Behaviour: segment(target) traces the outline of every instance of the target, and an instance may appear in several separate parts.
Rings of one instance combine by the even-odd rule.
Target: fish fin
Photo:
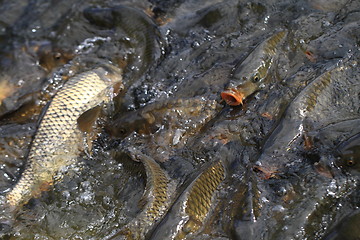
[[[45,115],[52,101],[50,99],[50,102],[49,100],[40,112],[37,123],[37,126],[39,126],[41,121]]]
[[[321,161],[314,163],[314,168],[316,171],[318,173],[323,176],[327,178],[334,178],[334,174],[333,171],[329,165],[323,161],[319,160]]]
[[[310,135],[306,132],[304,132],[303,137],[303,142],[304,146],[303,146],[306,151],[309,151],[314,149],[314,141],[311,135]]]
[[[117,82],[119,83],[115,83],[113,87],[113,92],[115,98],[119,93],[120,93],[123,88],[123,86],[122,82]]]
[[[94,128],[95,123],[99,116],[101,111],[101,107],[100,106],[96,106],[96,107],[90,109],[84,112],[77,120],[77,122],[79,130],[85,133],[89,133],[93,131],[93,126]]]
[[[314,138],[313,133],[314,127],[312,122],[307,118],[306,117],[303,121],[303,130],[302,134],[303,142],[303,146],[304,150],[308,151],[312,151],[315,149],[314,144]]]
[[[102,108],[101,106],[97,106],[95,107],[90,109],[82,114],[77,120],[77,124],[80,131],[84,133],[85,137],[84,142],[84,150],[88,156],[91,156],[92,143],[95,139],[97,134],[96,124],[96,120],[98,119],[101,112]]]

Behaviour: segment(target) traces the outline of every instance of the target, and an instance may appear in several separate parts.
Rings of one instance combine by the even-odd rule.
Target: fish
[[[110,29],[118,29],[119,32],[124,33],[128,36],[124,39],[129,39],[126,46],[133,48],[135,52],[128,55],[126,61],[128,65],[132,66],[131,73],[132,71],[133,76],[128,76],[126,83],[126,88],[130,86],[136,80],[149,69],[153,62],[160,57],[162,51],[164,51],[165,42],[154,20],[139,9],[124,5],[119,5],[108,8],[92,7],[84,8],[83,15],[90,23],[100,27]]]
[[[11,84],[7,82],[9,81],[4,80],[0,81],[0,107],[2,103],[2,100],[6,98],[11,95],[11,94],[15,92],[15,86],[14,86]]]
[[[264,87],[268,79],[269,71],[274,63],[280,46],[288,31],[280,31],[268,38],[255,48],[245,60],[240,65],[235,67],[230,82],[225,90],[221,93],[221,97],[228,105],[233,106],[242,105],[244,100],[246,98]]]
[[[125,113],[119,112],[121,116],[114,116],[113,120],[106,124],[105,129],[109,136],[117,142],[120,140],[122,146],[132,145],[131,146],[141,145],[146,146],[143,150],[147,155],[151,156],[158,161],[165,162],[178,150],[185,146],[191,138],[196,134],[218,114],[219,110],[222,106],[216,100],[212,100],[201,97],[195,97],[193,98],[185,98],[160,100],[149,104],[142,108]]]
[[[148,112],[149,106],[147,109],[143,109],[136,111],[132,111],[128,113],[123,114],[118,117],[116,117],[106,125],[105,130],[113,137],[120,138],[124,138],[130,135],[131,133],[136,132],[142,134],[149,134],[152,132],[151,127],[155,121],[154,113]]]
[[[67,63],[72,59],[74,58],[74,53],[70,52],[70,51],[54,47],[48,44],[43,44],[45,45],[42,45],[38,48],[36,53],[39,59],[39,65],[43,67],[47,72],[51,72],[55,67],[61,66]]]
[[[342,168],[352,171],[357,171],[359,174],[360,170],[360,165],[359,161],[360,151],[360,133],[359,133],[340,143],[336,148],[336,153],[337,157],[336,164]]]
[[[354,208],[350,213],[343,217],[341,219],[332,229],[328,230],[326,235],[322,239],[326,240],[347,239],[351,240],[352,239],[354,240],[359,239],[360,234],[360,230],[359,226],[360,222],[360,212],[358,208]]]
[[[145,235],[150,228],[160,220],[167,210],[170,204],[170,197],[172,194],[174,189],[170,179],[167,174],[154,159],[147,155],[142,153],[138,150],[133,149],[129,150],[129,154],[133,160],[142,162],[144,164],[147,178],[145,191],[143,197],[145,204],[142,211],[134,220],[127,224],[117,233],[108,239],[124,239],[120,237],[124,237],[126,239],[144,239]]]
[[[189,125],[187,128],[189,132],[194,131],[194,128],[200,127],[215,115],[220,106],[215,100],[208,100],[201,98],[193,98],[185,99],[179,98],[181,99],[167,99],[163,101],[158,101],[151,103],[140,109],[123,114],[123,113],[119,116],[114,116],[114,119],[107,124],[106,128],[108,133],[113,137],[122,138],[129,136],[133,131],[142,134],[148,134],[153,133],[159,128],[155,125],[161,125],[166,121],[172,128],[182,126],[181,122],[184,118]],[[194,117],[195,121],[191,121]]]
[[[73,163],[80,152],[84,148],[82,139],[83,133],[78,126],[78,120],[83,113],[94,108],[104,102],[110,101],[114,85],[122,85],[122,70],[110,65],[104,65],[97,68],[79,74],[69,79],[59,91],[55,95],[44,112],[34,137],[32,141],[24,171],[15,185],[6,195],[6,203],[13,209],[17,209],[28,202],[31,198],[39,196],[43,190],[48,190],[50,186],[54,184],[54,177],[61,169]]]
[[[178,240],[186,238],[190,234],[195,233],[200,230],[212,209],[212,205],[217,191],[226,176],[226,172],[222,162],[221,161],[217,161],[206,167],[194,180],[193,179],[190,183],[175,201],[171,208],[153,232],[150,232],[147,239],[174,239]]]
[[[356,112],[351,110],[358,104],[357,97],[351,92],[358,92],[358,87],[352,83],[358,81],[357,71],[349,59],[339,62],[316,78],[312,81],[291,101],[281,119],[274,129],[267,138],[262,148],[262,152],[259,157],[254,170],[259,170],[267,176],[265,178],[270,177],[284,167],[291,163],[289,161],[291,154],[311,148],[311,146],[306,146],[307,142],[306,135],[309,130],[314,131],[327,125],[348,119],[353,119],[358,117]],[[305,142],[305,147],[300,144]]]

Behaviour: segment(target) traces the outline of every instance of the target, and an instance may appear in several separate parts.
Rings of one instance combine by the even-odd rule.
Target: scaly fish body
[[[86,111],[98,105],[107,99],[114,84],[121,83],[122,78],[120,70],[110,66],[99,68],[79,74],[68,80],[55,96],[52,100],[41,121],[32,143],[25,168],[19,180],[14,187],[6,196],[7,201],[10,206],[15,208],[27,203],[33,197],[37,196],[50,185],[53,185],[53,178],[60,169],[74,162],[82,146],[82,133],[78,128],[77,119]]]
[[[121,237],[125,237],[127,239],[144,239],[145,235],[150,228],[163,216],[169,205],[170,201],[170,197],[172,193],[172,189],[169,178],[165,172],[154,159],[140,152],[131,149],[130,153],[135,161],[139,161],[143,163],[145,167],[147,179],[146,184],[146,189],[144,193],[144,199],[146,200],[146,204],[142,212],[132,221],[128,224],[120,231],[109,239],[117,239]]]
[[[190,184],[175,202],[170,210],[151,235],[150,239],[174,239],[178,240],[186,238],[188,234],[195,233],[200,230],[206,220],[211,209],[214,196],[219,186],[225,178],[225,169],[221,161],[219,161],[214,163],[207,168],[198,176]]]
[[[267,78],[269,74],[269,71],[275,60],[278,50],[279,46],[282,42],[286,35],[286,31],[282,31],[275,34],[263,42],[252,52],[250,54],[239,66],[235,67],[231,80],[226,90],[221,93],[222,99],[226,101],[227,104],[234,106],[242,104],[243,100],[252,94],[264,87]]]
[[[264,144],[263,151],[258,161],[258,169],[268,173],[273,173],[288,163],[287,158],[289,152],[295,152],[299,145],[296,145],[301,139],[309,128],[320,128],[332,123],[341,120],[350,119],[358,117],[357,113],[351,110],[357,102],[356,96],[351,96],[350,92],[357,92],[358,87],[352,83],[358,78],[355,68],[350,65],[352,64],[345,63],[326,72],[315,79],[301,91],[299,95],[292,100],[287,109],[281,121],[271,134]]]
[[[115,117],[113,121],[106,127],[112,136],[124,138],[134,132],[142,134],[146,134],[155,132],[156,125],[162,125],[165,121],[171,126],[171,130],[173,133],[173,128],[186,128],[189,134],[190,135],[207,122],[216,114],[220,106],[216,101],[199,98],[192,98],[188,99],[168,99],[164,101],[155,102],[135,111],[130,112],[119,117]]]

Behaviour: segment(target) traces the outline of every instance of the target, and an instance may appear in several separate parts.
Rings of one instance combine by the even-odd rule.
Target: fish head
[[[359,161],[360,155],[360,146],[355,147],[351,148],[350,148],[339,151],[338,152],[336,160],[336,165],[347,170],[360,172],[360,165]]]
[[[153,116],[149,113],[145,114],[140,111],[133,111],[115,118],[108,124],[107,124],[105,128],[108,134],[113,137],[120,138],[124,138],[130,135],[131,133],[136,132],[142,134],[148,134],[150,130],[149,130],[153,121]],[[151,115],[150,117],[148,116]]]
[[[48,41],[32,41],[24,47],[22,49],[29,53],[33,56],[37,58],[39,64],[46,72],[50,72],[54,69],[58,67],[62,66],[67,63],[75,57],[74,53],[68,49],[65,49],[54,46],[54,44]]]
[[[259,90],[265,87],[267,82],[270,69],[274,62],[274,58],[277,54],[277,48],[284,38],[287,32],[283,31],[280,31],[267,39],[257,46],[245,59],[245,60],[236,65],[233,70],[232,77],[228,86],[221,94],[222,99],[228,104],[234,106],[242,104],[244,99]]]
[[[258,48],[251,52],[246,59],[236,66],[235,66],[231,75],[231,79],[227,87],[221,94],[222,99],[229,105],[234,106],[242,104],[244,99],[251,95],[257,91],[265,87],[265,85],[267,78],[268,72],[272,62],[272,56],[265,54],[262,48]]]
[[[46,71],[50,72],[55,68],[63,65],[70,61],[73,57],[74,59],[74,54],[69,51],[57,48],[53,49],[52,48],[50,52],[45,49],[41,48],[38,53],[39,59],[39,63]]]
[[[360,134],[358,134],[346,140],[338,145],[336,149],[336,165],[342,168],[350,171],[353,172],[353,171],[360,172]]]
[[[265,63],[256,64],[258,65],[256,67],[252,67],[248,65],[244,62],[247,66],[243,66],[240,68],[233,74],[229,84],[225,90],[221,93],[221,97],[228,105],[235,106],[243,104],[243,100],[254,93],[261,89],[265,86],[267,71],[260,67]]]
[[[116,117],[111,121],[105,127],[106,132],[111,136],[117,138],[122,138],[122,139],[130,135],[131,133],[136,131],[141,120],[140,118],[139,120],[137,114],[130,112],[130,113],[123,115],[119,117]]]

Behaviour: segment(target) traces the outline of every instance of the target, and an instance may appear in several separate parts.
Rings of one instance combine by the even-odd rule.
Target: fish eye
[[[125,135],[126,133],[126,129],[122,128],[120,128],[119,130],[118,128],[118,133],[121,135]]]
[[[252,80],[252,81],[256,83],[257,81],[258,83],[260,79],[258,75],[255,75]]]
[[[59,60],[61,57],[61,53],[57,52],[54,54],[54,58],[57,60]]]
[[[351,167],[355,165],[356,164],[353,158],[351,158],[346,161],[347,166]]]

